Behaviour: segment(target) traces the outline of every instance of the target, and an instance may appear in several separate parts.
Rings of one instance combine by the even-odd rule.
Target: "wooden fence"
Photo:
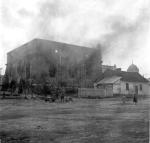
[[[113,92],[111,89],[111,92],[109,88],[109,90],[107,89],[102,89],[88,88],[78,88],[78,97],[83,97],[84,98],[88,97],[93,98],[98,98],[109,97],[113,96]]]
[[[105,96],[104,90],[100,89],[88,88],[78,88],[78,97],[94,97],[92,98],[97,97],[104,97],[104,94]]]

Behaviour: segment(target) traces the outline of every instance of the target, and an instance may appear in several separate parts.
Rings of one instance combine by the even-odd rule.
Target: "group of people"
[[[138,96],[139,95],[135,94],[133,96],[133,103],[136,105],[138,102]],[[123,105],[126,101],[126,96],[124,95],[123,94],[122,99]]]
[[[45,98],[46,98],[50,96],[53,101],[54,102],[59,99],[60,99],[61,102],[65,102],[66,100],[65,92],[65,88],[61,87],[57,87],[49,86],[46,84],[44,84],[43,87],[43,91]]]

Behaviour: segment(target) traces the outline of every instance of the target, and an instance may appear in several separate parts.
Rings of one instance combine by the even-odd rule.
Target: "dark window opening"
[[[126,83],[126,90],[129,90],[129,85],[130,84]]]
[[[142,84],[140,84],[140,91],[142,91]]]
[[[51,77],[55,77],[56,75],[57,70],[55,66],[53,65],[49,67],[49,76]]]

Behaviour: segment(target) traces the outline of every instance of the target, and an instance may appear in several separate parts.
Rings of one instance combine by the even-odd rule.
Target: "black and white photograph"
[[[150,0],[0,0],[0,143],[149,143],[150,129],[150,36]]]

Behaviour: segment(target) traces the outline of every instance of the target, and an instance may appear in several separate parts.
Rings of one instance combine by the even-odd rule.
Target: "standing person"
[[[133,97],[133,101],[136,105],[138,101],[138,86],[136,84],[135,88],[135,92]]]
[[[17,85],[16,84],[18,83],[14,80],[13,79],[10,83],[11,93],[11,95],[13,95],[16,89]]]
[[[48,93],[48,88],[47,83],[44,83],[43,86],[43,93],[46,98]]]
[[[133,96],[133,103],[136,105],[138,101],[137,96],[135,93]]]
[[[126,96],[124,95],[123,94],[122,99],[123,104],[125,104],[126,100]]]
[[[59,88],[57,88],[59,87],[55,88],[55,94],[57,99],[59,99]]]
[[[65,97],[64,93],[65,95],[64,90],[62,87],[60,93],[61,102],[64,102],[64,95]]]

